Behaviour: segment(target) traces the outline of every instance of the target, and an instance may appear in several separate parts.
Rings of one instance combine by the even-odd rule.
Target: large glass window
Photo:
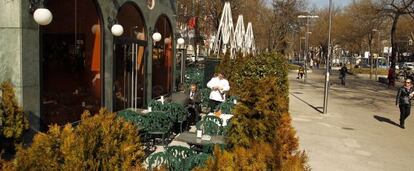
[[[173,37],[171,25],[167,17],[163,15],[157,21],[155,27],[155,31],[158,31],[162,36],[161,41],[155,43],[155,46],[153,47],[152,66],[152,94],[153,98],[160,97],[158,96],[166,95],[170,94],[172,89],[173,73],[173,58],[174,60],[173,51],[173,43],[174,37]]]
[[[127,3],[120,8],[117,18],[119,23],[124,27],[124,32],[122,36],[115,38],[114,67],[114,87],[115,85],[114,94],[114,110],[117,111],[128,108],[141,108],[144,102],[145,80],[145,48],[147,43],[145,35],[145,27],[143,18],[137,7],[131,3]]]
[[[43,126],[53,123],[63,124],[79,120],[82,112],[86,109],[96,113],[101,105],[101,75],[102,53],[101,55],[102,40],[101,21],[96,6],[95,1],[91,0],[79,1],[81,0],[67,0],[63,1],[57,0],[48,0],[46,6],[53,14],[53,22],[46,26],[41,26],[41,68],[42,72],[41,83],[41,109]]]

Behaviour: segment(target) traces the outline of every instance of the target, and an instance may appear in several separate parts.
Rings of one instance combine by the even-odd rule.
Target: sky
[[[313,5],[309,6],[312,7],[315,5],[318,8],[322,8],[330,6],[329,5],[329,0],[308,0],[309,3]],[[332,2],[336,8],[337,7],[339,6],[342,7],[351,3],[353,1],[351,0],[332,0]]]
[[[310,3],[310,6],[308,7],[312,7],[311,8],[315,6],[318,8],[324,8],[329,6],[329,0],[308,0],[306,1]],[[342,7],[351,3],[353,1],[351,0],[332,0],[333,3],[335,7],[339,6]],[[269,4],[271,4],[272,0],[267,0],[265,1]]]

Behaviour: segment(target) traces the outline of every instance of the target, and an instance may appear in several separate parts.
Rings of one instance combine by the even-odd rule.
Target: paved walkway
[[[410,116],[406,122],[406,129],[401,129],[398,125],[399,113],[398,109],[395,105],[395,98],[396,90],[387,88],[383,84],[368,80],[364,80],[353,76],[349,76],[345,87],[341,85],[338,79],[338,73],[334,72],[331,78],[332,84],[329,92],[328,115],[321,114],[319,111],[323,110],[324,78],[322,70],[313,70],[315,72],[309,73],[307,81],[296,79],[296,73],[289,73],[290,93],[290,110],[293,122],[293,126],[296,128],[300,143],[300,149],[304,150],[308,153],[309,159],[309,163],[312,169],[318,171],[350,171],[367,171],[374,170],[405,171],[414,170],[414,116]]]

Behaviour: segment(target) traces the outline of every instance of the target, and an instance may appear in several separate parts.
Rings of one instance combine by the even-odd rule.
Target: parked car
[[[362,63],[355,65],[354,69],[355,68],[370,68],[370,65],[365,63]]]
[[[414,69],[414,62],[405,62],[402,67],[403,68],[412,69],[410,70]]]

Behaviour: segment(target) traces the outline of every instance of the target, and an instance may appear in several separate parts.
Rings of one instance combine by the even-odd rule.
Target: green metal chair
[[[193,150],[189,148],[181,146],[170,146],[166,149],[166,153],[176,158],[183,159],[187,158],[189,156],[196,154],[196,151]]]
[[[220,127],[224,124],[223,123],[222,119],[214,115],[206,115],[203,119],[203,120],[208,121],[212,121],[219,125]]]
[[[165,145],[165,140],[171,132],[170,132],[172,127],[172,123],[170,119],[164,111],[153,111],[147,114],[148,115],[146,119],[145,126],[147,134],[147,136],[152,136],[149,138],[153,138],[153,136],[155,136],[160,135],[162,139],[163,144]],[[155,143],[155,138],[154,141]]]
[[[145,131],[146,123],[146,117],[145,115],[141,115],[134,111],[130,110],[123,110],[118,112],[117,113],[117,117],[123,118],[124,119],[129,122],[131,122],[135,124],[139,130],[141,132]]]
[[[154,99],[153,99],[151,100],[150,101],[148,106],[152,108],[152,111],[165,111],[167,110],[167,106],[165,104],[167,103],[161,104],[163,103]]]
[[[162,152],[152,153],[147,159],[148,163],[148,170],[152,171],[155,168],[163,166],[169,168],[169,167],[171,163],[170,158],[166,153]]]
[[[182,170],[189,171],[196,167],[204,167],[207,160],[211,157],[212,157],[211,155],[204,153],[198,153],[200,154],[195,154],[188,157],[186,159],[184,163],[184,169]]]
[[[169,103],[167,104],[168,108],[167,112],[170,117],[174,122],[179,124],[180,126],[180,133],[182,132],[183,128],[183,124],[187,122],[188,117],[187,113],[183,105],[182,104],[174,103]],[[187,124],[186,129],[188,126]]]
[[[222,129],[221,135],[222,135],[226,136],[230,130],[232,125],[232,119],[234,118],[231,118],[227,120],[226,126],[223,126]]]
[[[196,126],[197,130],[202,130],[203,132],[203,134],[210,135],[219,135],[221,132],[221,128],[216,122],[208,120],[202,120],[198,122],[197,121]]]
[[[185,170],[185,160],[190,156],[197,154],[197,152],[189,148],[181,146],[171,146],[167,148],[165,152],[170,158],[170,170],[175,170],[180,171]]]

